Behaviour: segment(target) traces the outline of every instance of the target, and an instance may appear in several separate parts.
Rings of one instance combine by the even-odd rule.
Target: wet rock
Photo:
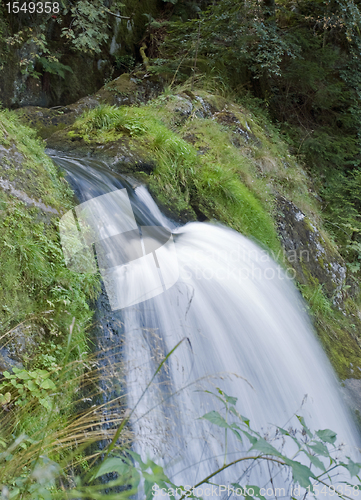
[[[44,335],[44,330],[35,328],[35,325],[26,325],[22,324],[13,329],[9,334],[2,339],[2,344],[0,347],[0,374],[6,370],[10,371],[14,367],[23,368],[31,360],[38,349],[38,345]]]
[[[342,392],[346,403],[353,412],[355,414],[357,422],[361,429],[361,379],[351,378],[349,379],[345,379],[342,383]],[[361,368],[357,367],[358,371],[361,371]]]
[[[243,126],[238,118],[232,113],[228,111],[223,111],[214,113],[213,118],[219,123],[225,126],[229,127],[233,130],[234,134],[239,136],[247,143],[250,141],[257,142],[257,139],[246,122],[246,126]],[[239,146],[239,142],[237,142],[233,145]]]
[[[54,133],[67,127],[73,124],[78,117],[86,110],[93,109],[99,105],[99,101],[92,97],[86,97],[81,99],[76,103],[68,106],[51,108],[49,109],[36,106],[29,106],[18,109],[16,112],[24,123],[37,130],[40,137],[45,139],[49,137]]]
[[[199,103],[195,112],[196,116],[200,118],[211,118],[215,110],[212,105],[199,96],[195,96],[195,100]]]
[[[118,106],[144,103],[158,96],[164,89],[162,81],[152,77],[146,73],[137,73],[138,76],[130,75],[125,73],[104,86],[92,96],[100,102],[98,103]]]
[[[185,96],[186,97],[184,97],[180,95],[176,95],[175,98],[174,108],[173,109],[176,119],[179,123],[183,123],[186,119],[190,117],[193,110],[193,106],[191,100]]]
[[[315,284],[319,283],[323,285],[323,289],[327,297],[331,299],[334,305],[340,306],[345,298],[344,289],[346,282],[346,265],[342,258],[316,225],[308,217],[291,202],[280,196],[277,199],[278,216],[277,216],[278,232],[289,262],[296,272],[296,278],[302,284]]]
[[[0,351],[0,371],[1,375],[4,371],[9,371],[11,372],[13,367],[22,368],[23,368],[23,365],[18,361],[12,358],[7,348],[1,346]]]
[[[111,169],[124,174],[144,172],[148,174],[156,167],[149,159],[149,155],[138,146],[131,142],[130,137],[120,137],[117,141],[113,141],[102,144],[92,143],[90,144],[81,137],[69,137],[67,128],[65,130],[52,135],[47,142],[49,149],[76,156],[100,159],[106,161]]]

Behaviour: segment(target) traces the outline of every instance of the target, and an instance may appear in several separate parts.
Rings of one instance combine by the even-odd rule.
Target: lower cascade
[[[131,425],[135,438],[133,447],[144,459],[148,457],[160,464],[175,485],[195,485],[229,462],[241,456],[250,446],[245,437],[241,442],[233,433],[213,424],[210,417],[215,410],[225,417],[223,399],[250,421],[249,425],[267,440],[274,436],[277,425],[292,435],[303,421],[313,431],[330,428],[337,433],[337,444],[343,446],[336,453],[357,459],[360,438],[329,362],[314,334],[303,303],[290,278],[261,247],[239,233],[217,224],[193,222],[180,227],[163,215],[144,186],[112,172],[106,164],[98,160],[76,158],[49,151],[54,161],[67,171],[68,178],[81,204],[102,196],[98,204],[92,204],[100,213],[92,219],[92,226],[101,236],[95,245],[99,263],[108,261],[102,273],[112,310],[109,314],[123,325],[122,353],[127,392],[127,406],[132,410]],[[219,473],[212,481],[223,487],[196,492],[195,496],[228,498],[233,494],[227,489],[230,484],[256,484],[265,488],[267,498],[274,498],[274,488],[283,486],[285,491],[276,498],[304,498],[289,491],[290,477],[279,472],[275,465],[242,462]],[[137,259],[135,235],[121,240],[120,256],[114,258],[114,235],[135,230],[126,222],[122,228],[115,227],[117,218],[126,221],[133,216],[141,235],[142,258]],[[118,191],[127,195],[131,205],[118,201],[117,195],[103,196]],[[295,454],[292,445],[286,444],[288,456]],[[327,491],[321,498],[334,496]],[[166,495],[158,490],[157,497]],[[154,376],[166,356],[166,361]]]

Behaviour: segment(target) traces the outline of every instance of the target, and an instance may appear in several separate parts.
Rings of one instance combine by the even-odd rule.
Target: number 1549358
[[[54,14],[58,14],[60,10],[59,2],[18,2],[10,2],[6,4],[7,10],[8,8],[8,13],[16,14],[20,12],[34,14],[32,13],[43,14],[41,13],[49,14],[53,13]]]

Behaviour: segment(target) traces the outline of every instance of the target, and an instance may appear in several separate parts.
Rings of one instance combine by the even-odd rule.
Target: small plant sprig
[[[265,461],[274,463],[283,468],[287,468],[291,470],[294,484],[299,486],[305,490],[304,494],[311,493],[315,498],[319,491],[319,487],[324,488],[324,493],[328,487],[332,495],[336,495],[342,499],[353,498],[349,496],[356,491],[358,496],[361,487],[361,481],[360,476],[361,464],[353,461],[349,456],[346,461],[335,458],[331,455],[339,449],[336,445],[337,434],[329,429],[319,430],[313,433],[307,426],[303,417],[296,415],[301,427],[301,438],[298,437],[299,432],[291,429],[287,430],[277,426],[275,435],[272,440],[276,441],[280,436],[285,441],[293,441],[297,446],[297,450],[291,458],[282,453],[272,444],[270,437],[266,439],[250,427],[250,421],[239,413],[236,408],[237,398],[229,396],[218,387],[218,394],[207,391],[221,401],[226,413],[225,419],[218,411],[212,411],[206,414],[202,418],[221,428],[225,428],[225,454],[223,466],[195,485],[194,489],[203,484],[209,483],[211,479],[222,471],[241,462],[246,462],[251,460],[255,462]],[[227,431],[232,432],[242,444],[245,438],[252,444],[244,456],[227,463]],[[337,469],[343,469],[348,471],[351,477],[356,477],[360,484],[356,485],[344,481],[336,486],[332,484],[330,473]],[[261,498],[265,500],[263,496],[259,494],[259,486],[241,485],[237,483],[232,483],[233,487],[238,488],[243,487],[243,491],[255,491],[255,497],[244,495],[249,500],[256,498]],[[231,414],[236,420],[231,423],[227,420]],[[304,464],[308,462],[309,466]]]

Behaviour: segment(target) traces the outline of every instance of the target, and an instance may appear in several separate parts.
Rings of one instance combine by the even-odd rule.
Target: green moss
[[[326,317],[320,314],[315,317],[315,324],[316,328],[326,352],[336,372],[341,379],[352,378],[360,378],[361,374],[361,362],[360,341],[357,334],[357,327],[351,318],[344,317],[341,312],[336,311],[333,309],[331,314]]]

